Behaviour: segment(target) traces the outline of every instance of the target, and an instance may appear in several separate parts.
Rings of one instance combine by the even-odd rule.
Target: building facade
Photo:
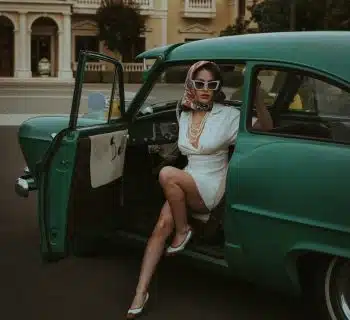
[[[111,54],[97,38],[98,30],[93,20],[94,15],[100,4],[101,0],[0,0],[0,77],[10,77],[26,79],[38,76],[38,63],[43,58],[47,58],[51,64],[51,77],[62,79],[71,79],[76,68],[79,51],[85,49]],[[146,30],[137,43],[127,56],[121,58],[129,68],[141,68],[138,64],[132,63],[133,59],[138,53],[148,49],[172,43],[215,37],[228,25],[233,23],[240,11],[239,4],[243,1],[237,0],[137,0],[146,22]],[[100,65],[91,63],[91,70],[99,71]]]

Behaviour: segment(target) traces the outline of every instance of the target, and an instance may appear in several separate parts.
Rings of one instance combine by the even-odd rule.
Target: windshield
[[[144,103],[143,104],[140,111],[143,112],[146,108],[150,107],[153,109],[166,106],[168,104],[177,103],[182,97],[184,93],[184,85],[187,73],[190,65],[170,66],[161,74]],[[222,89],[226,96],[226,102],[231,104],[240,105],[242,101],[243,89],[243,76],[244,64],[218,64],[220,68],[223,81],[223,87]]]

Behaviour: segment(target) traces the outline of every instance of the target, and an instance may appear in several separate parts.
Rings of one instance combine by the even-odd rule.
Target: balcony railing
[[[188,18],[214,18],[216,15],[216,0],[184,0],[184,4],[183,17]]]
[[[142,72],[146,70],[151,67],[153,63],[148,61],[145,62],[147,63],[122,63],[124,73],[125,72]],[[99,62],[87,62],[85,66],[85,71],[92,72],[106,72],[107,68],[106,64]],[[77,67],[78,63],[74,61],[73,66],[73,71],[77,71]]]
[[[77,13],[83,12],[81,13],[90,13],[93,9],[93,11],[97,10],[100,6],[101,2],[101,0],[72,0],[75,2],[74,7],[74,8]],[[153,1],[155,0],[134,0],[138,6],[141,12],[141,14],[147,14],[149,10],[153,10]]]

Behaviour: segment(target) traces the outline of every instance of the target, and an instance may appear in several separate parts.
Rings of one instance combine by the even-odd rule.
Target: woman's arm
[[[258,80],[255,97],[255,104],[257,113],[257,117],[258,119],[253,126],[254,129],[259,129],[264,131],[268,131],[272,129],[273,129],[273,121],[269,112],[265,106],[261,90],[260,89],[261,82]]]

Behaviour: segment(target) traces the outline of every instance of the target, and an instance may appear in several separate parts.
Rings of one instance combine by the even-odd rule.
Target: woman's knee
[[[166,166],[162,168],[159,173],[159,183],[164,187],[172,183],[175,183],[176,181],[176,169],[170,166]]]
[[[164,167],[161,171],[159,177],[159,181],[162,187],[165,194],[165,196],[168,200],[170,199],[174,200],[183,201],[185,200],[185,195],[184,191],[181,186],[179,174],[179,170],[175,168],[169,167]]]

